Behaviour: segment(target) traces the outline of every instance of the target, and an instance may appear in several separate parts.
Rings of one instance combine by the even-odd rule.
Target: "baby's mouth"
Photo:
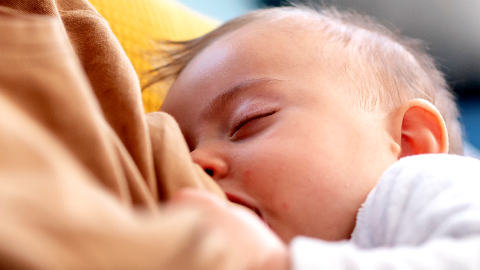
[[[258,208],[255,207],[248,203],[244,200],[243,199],[232,194],[226,193],[226,195],[228,199],[230,202],[238,204],[250,209],[251,210],[258,215],[259,218],[264,222],[266,221],[263,218],[261,213]]]

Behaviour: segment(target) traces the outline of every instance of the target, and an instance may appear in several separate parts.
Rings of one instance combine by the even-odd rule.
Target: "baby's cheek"
[[[255,168],[253,169],[248,169],[243,172],[242,177],[242,183],[245,189],[253,197],[260,202],[265,202],[265,201],[269,202],[273,199],[275,192],[276,187],[275,186],[270,175],[260,168]]]
[[[257,193],[260,188],[262,184],[261,179],[257,179],[257,176],[254,169],[247,169],[245,170],[244,170],[241,176],[242,184],[247,191],[255,193]]]
[[[243,158],[241,163],[238,163],[241,173],[242,185],[249,195],[255,198],[266,211],[285,213],[291,210],[291,196],[297,193],[298,183],[295,179],[300,177],[297,170],[302,167],[294,161],[299,159],[281,147],[283,145],[276,140],[273,140],[256,146],[247,151],[249,155]]]
[[[252,176],[253,173],[251,169],[246,169],[248,170],[245,170],[242,176],[244,176],[241,178],[246,179],[243,181],[247,184],[251,182]]]
[[[242,179],[242,183],[246,189],[255,194],[267,188],[267,182],[269,182],[269,179],[262,175],[262,173],[261,169],[257,168],[247,168],[247,169],[243,171],[241,179]]]

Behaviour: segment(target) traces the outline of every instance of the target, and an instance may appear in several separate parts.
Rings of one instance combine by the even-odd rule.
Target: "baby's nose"
[[[215,180],[219,180],[225,177],[228,173],[228,167],[226,161],[221,157],[217,154],[213,153],[212,151],[199,149],[198,148],[191,152],[191,156],[194,162],[202,167],[207,174],[211,176]]]

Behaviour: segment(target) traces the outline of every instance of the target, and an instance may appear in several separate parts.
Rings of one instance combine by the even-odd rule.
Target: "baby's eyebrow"
[[[203,120],[222,111],[223,108],[229,103],[233,101],[239,96],[253,87],[257,87],[259,85],[265,84],[278,81],[283,81],[281,80],[275,79],[263,77],[264,78],[258,78],[245,81],[238,84],[212,99],[209,103],[208,107],[202,112],[201,117]]]

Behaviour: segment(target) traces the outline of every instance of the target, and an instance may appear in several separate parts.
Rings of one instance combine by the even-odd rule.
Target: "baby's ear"
[[[446,125],[441,115],[435,106],[429,102],[423,99],[411,99],[393,112],[393,135],[396,142],[401,148],[398,158],[414,155],[432,153],[448,153],[448,139]]]

